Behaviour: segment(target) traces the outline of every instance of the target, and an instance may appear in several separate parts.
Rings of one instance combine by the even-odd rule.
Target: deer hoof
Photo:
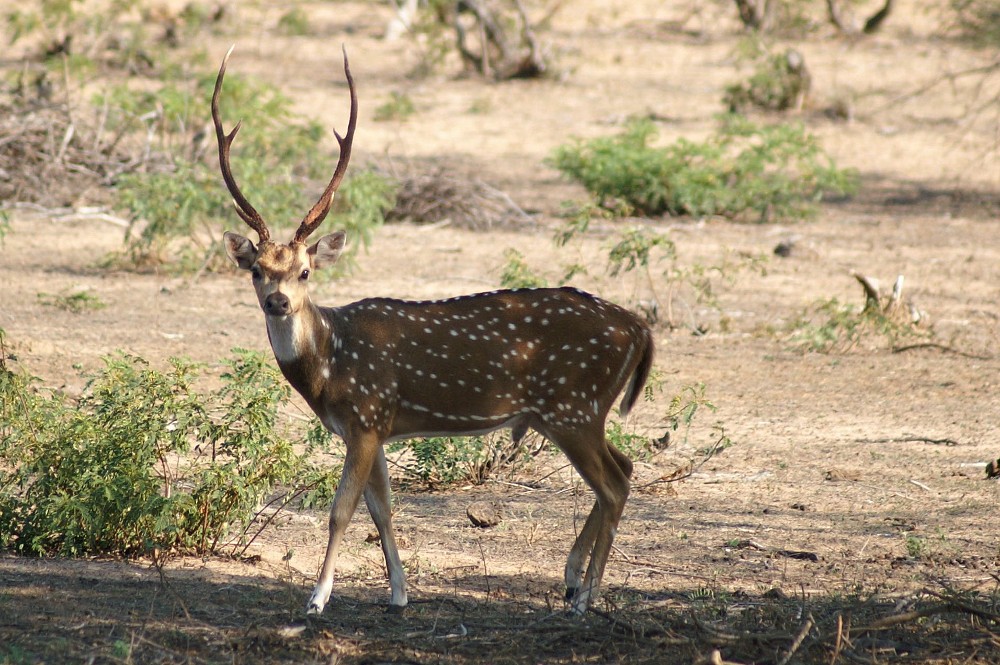
[[[307,606],[307,615],[318,615],[322,613],[325,606],[324,602],[314,596],[315,597],[311,598]]]

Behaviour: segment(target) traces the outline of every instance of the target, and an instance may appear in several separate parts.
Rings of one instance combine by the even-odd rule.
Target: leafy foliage
[[[177,12],[139,0],[108,0],[99,4],[80,0],[35,0],[13,3],[15,9],[4,12],[3,20],[12,45],[22,40],[32,42],[33,57],[44,62],[49,70],[58,71],[61,75],[82,76],[107,67],[125,70],[130,74],[159,70],[162,74],[172,67],[167,56],[171,49],[192,38],[209,23],[220,20],[226,12],[217,9],[211,10],[199,2],[190,2]]]
[[[654,456],[658,449],[654,440],[647,436],[640,435],[630,431],[619,421],[610,421],[607,426],[605,434],[607,441],[634,461],[649,461]]]
[[[301,36],[309,34],[311,25],[308,14],[304,10],[299,7],[294,7],[281,15],[278,21],[277,28],[279,33],[289,36]]]
[[[427,78],[440,69],[449,54],[455,49],[452,17],[451,12],[455,4],[449,0],[429,0],[425,3],[420,3],[419,9],[407,31],[415,38],[414,42],[419,54],[419,62],[409,74],[411,78]]]
[[[176,145],[191,126],[200,122],[215,79],[206,76],[198,82],[197,91],[186,91],[168,83],[156,92],[134,92],[121,85],[94,101],[114,109],[108,122],[120,132],[132,131],[153,122],[158,123],[160,146],[171,155],[169,169],[126,174],[117,181],[119,203],[134,219],[126,240],[126,257],[137,265],[169,261],[172,253],[181,257],[181,267],[192,269],[219,252],[215,229],[233,217],[230,196],[223,185],[214,161],[193,160]],[[239,183],[266,219],[294,219],[301,216],[302,201],[300,179],[317,178],[332,171],[332,161],[318,148],[323,129],[315,122],[297,122],[292,113],[290,101],[273,88],[235,75],[226,79],[226,104],[238,109],[249,119],[233,148],[232,158]]]
[[[639,268],[648,269],[652,254],[659,248],[666,259],[677,259],[676,244],[664,234],[652,232],[643,227],[635,227],[623,231],[610,249],[608,255],[608,271],[611,276],[616,276],[623,272],[627,273]]]
[[[216,161],[193,158],[183,140],[189,128],[200,123],[214,84],[214,77],[203,77],[192,92],[168,83],[155,92],[135,92],[121,85],[94,101],[115,110],[109,113],[109,125],[123,133],[145,128],[170,156],[167,168],[123,175],[117,181],[118,202],[134,221],[127,235],[124,259],[127,264],[141,266],[171,263],[184,272],[224,263],[218,229],[234,220],[230,195],[221,180]],[[308,208],[302,181],[325,180],[333,172],[333,158],[319,147],[325,130],[315,121],[304,121],[293,114],[290,101],[273,87],[233,74],[226,79],[224,108],[238,109],[246,121],[231,152],[235,178],[254,205],[277,232],[286,221],[297,222]],[[365,246],[395,200],[395,182],[372,171],[353,172],[344,182],[335,201],[334,218]]]
[[[396,463],[405,475],[404,483],[435,488],[465,483],[480,484],[500,473],[511,473],[538,454],[546,446],[543,438],[530,435],[518,443],[513,442],[508,431],[503,430],[484,436],[462,437],[430,437],[390,443],[387,452],[400,455]]]
[[[501,271],[500,282],[503,287],[515,289],[524,288],[538,288],[547,286],[546,280],[531,269],[520,252],[513,248],[508,248],[503,251],[506,261]]]
[[[880,308],[868,306],[862,307],[840,302],[836,297],[819,301],[805,310],[787,326],[788,338],[793,347],[803,352],[836,353],[845,353],[866,340],[893,348],[908,340],[925,340],[931,337],[931,332],[911,322],[884,313]]]
[[[92,377],[79,400],[38,388],[37,381],[0,364],[0,547],[35,555],[137,555],[154,547],[201,552],[216,551],[227,538],[243,539],[260,503],[279,485],[295,479],[314,487],[328,476],[278,432],[277,411],[290,397],[287,385],[259,354],[237,349],[217,390],[203,394],[196,392],[197,367],[188,361],[172,358],[168,371],[155,370],[139,357],[122,354],[106,358],[104,370]]]
[[[332,222],[331,227],[345,230],[350,238],[355,240],[353,247],[366,247],[371,243],[374,231],[384,223],[386,216],[395,206],[399,183],[375,169],[356,170],[346,177],[337,194],[331,213]]]
[[[634,273],[652,296],[649,302],[640,304],[650,322],[664,321],[669,327],[677,327],[680,323],[676,310],[678,304],[694,302],[719,310],[718,291],[719,283],[732,285],[743,271],[764,272],[764,257],[726,251],[717,261],[710,263],[685,261],[679,254],[676,245],[669,235],[647,226],[635,226],[623,230],[614,238],[608,250],[606,270],[612,276]],[[554,237],[557,245],[564,245],[588,229],[593,208],[587,207],[572,215],[568,222]],[[700,330],[698,322],[690,321],[691,329]]]
[[[744,81],[734,83],[726,87],[723,102],[731,113],[742,113],[750,107],[771,111],[782,111],[794,108],[800,108],[809,90],[811,80],[802,55],[794,49],[789,49],[783,52],[771,52],[760,39],[752,39],[745,42],[743,58],[752,63],[754,68],[752,74]]]
[[[981,47],[995,47],[1000,45],[1000,0],[950,0],[949,5],[950,9],[954,16],[954,21],[962,37]]]
[[[663,149],[650,145],[656,137],[656,127],[648,120],[633,120],[620,136],[575,142],[557,148],[550,161],[560,171],[584,185],[603,206],[622,214],[719,215],[733,219],[763,222],[802,219],[814,213],[818,202],[828,193],[849,194],[855,187],[855,174],[850,171],[837,169],[815,139],[799,125],[759,125],[739,116],[726,116],[719,132],[700,143],[681,139]]]
[[[617,421],[609,421],[605,434],[607,440],[634,461],[649,462],[659,453],[672,444],[670,432],[681,432],[683,442],[688,439],[689,432],[697,414],[705,410],[715,413],[716,407],[706,396],[706,386],[702,383],[683,386],[672,398],[665,412],[668,429],[664,435],[656,439],[638,434],[626,428],[625,424]],[[712,445],[697,451],[704,458],[701,463],[733,444],[732,440],[726,435],[720,426],[716,425],[714,429],[717,434]],[[648,401],[653,401],[656,393],[662,390],[662,379],[654,372],[644,389],[644,398]]]
[[[38,293],[37,296],[39,302],[44,305],[75,313],[102,309],[107,306],[98,296],[92,294],[87,291],[74,291],[72,292],[63,292],[58,294]]]
[[[405,93],[393,91],[387,101],[377,107],[375,110],[373,119],[378,122],[391,121],[401,121],[407,119],[416,112],[416,108],[411,97]]]

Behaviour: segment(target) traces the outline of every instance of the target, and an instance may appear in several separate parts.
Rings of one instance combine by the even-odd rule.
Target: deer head
[[[268,317],[285,317],[295,314],[308,301],[307,282],[313,271],[333,264],[339,257],[345,245],[345,233],[339,232],[324,236],[308,247],[305,243],[308,237],[325,219],[348,166],[357,120],[357,94],[344,49],[344,69],[350,92],[351,106],[347,133],[343,137],[334,131],[340,150],[339,160],[332,177],[319,199],[302,220],[291,241],[286,244],[272,242],[266,222],[241,191],[232,173],[230,162],[230,147],[241,126],[239,121],[228,135],[224,131],[219,110],[219,100],[228,61],[233,51],[234,45],[228,51],[219,70],[212,99],[211,110],[219,147],[220,168],[237,213],[259,237],[256,245],[246,237],[230,232],[224,233],[224,243],[228,255],[239,268],[250,271],[260,306]]]

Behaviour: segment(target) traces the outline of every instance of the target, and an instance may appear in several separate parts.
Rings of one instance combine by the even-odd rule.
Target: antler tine
[[[340,153],[339,160],[331,180],[317,202],[307,214],[296,231],[293,242],[303,242],[320,225],[327,215],[331,207],[334,195],[344,176],[350,159],[353,140],[356,126],[358,105],[356,91],[353,78],[350,71],[346,49],[344,47],[344,69],[350,92],[351,103],[349,123],[346,135],[342,138],[334,129],[334,133],[339,145]]]
[[[239,188],[232,174],[229,157],[230,149],[232,143],[241,126],[242,121],[238,122],[228,136],[224,131],[219,111],[219,98],[228,61],[235,47],[235,43],[227,52],[221,65],[215,86],[211,104],[211,111],[218,141],[220,166],[224,180],[231,195],[237,212],[247,225],[257,232],[260,242],[264,242],[270,239],[269,231],[262,217],[248,201]]]

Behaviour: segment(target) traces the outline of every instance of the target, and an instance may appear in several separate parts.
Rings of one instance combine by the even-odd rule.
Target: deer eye
[[[258,281],[262,279],[262,272],[260,268],[256,266],[251,267],[251,276],[253,281]]]
[[[300,275],[299,279],[302,281],[306,281],[309,278],[310,274],[310,270],[308,269],[304,269]]]

